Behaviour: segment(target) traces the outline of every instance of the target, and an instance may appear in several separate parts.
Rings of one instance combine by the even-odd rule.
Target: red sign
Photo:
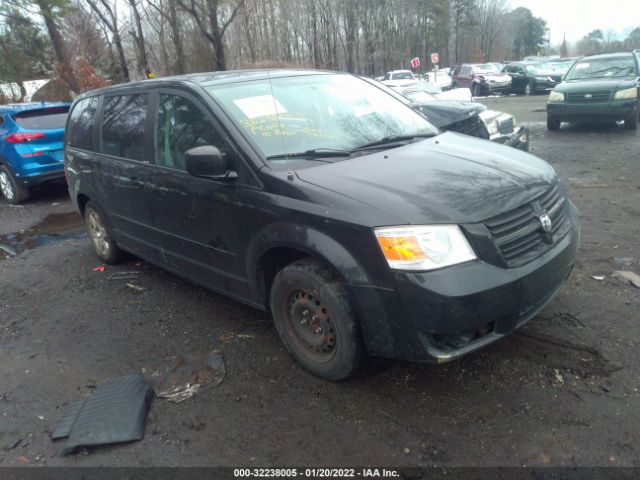
[[[431,56],[431,62],[432,64],[436,64],[439,63],[439,54],[437,53],[432,53]]]
[[[411,60],[411,65],[414,69],[419,67],[421,63],[420,64],[420,59],[417,57],[416,57]]]

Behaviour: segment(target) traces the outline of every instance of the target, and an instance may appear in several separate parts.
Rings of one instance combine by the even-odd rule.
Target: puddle
[[[68,213],[51,214],[45,217],[41,222],[30,228],[18,233],[4,235],[0,235],[0,259],[4,259],[8,256],[14,256],[22,252],[70,238],[79,238],[85,235],[84,222],[78,213],[74,212],[66,212]]]

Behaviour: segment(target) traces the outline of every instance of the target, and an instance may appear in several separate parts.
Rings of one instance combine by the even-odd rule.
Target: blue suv
[[[63,152],[64,129],[70,105],[66,103],[42,103],[0,105],[0,197],[13,204],[18,204],[27,200],[29,196],[29,188],[47,181],[64,177]]]

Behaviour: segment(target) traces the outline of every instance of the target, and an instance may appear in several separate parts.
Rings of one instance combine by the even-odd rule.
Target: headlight
[[[546,81],[550,78],[548,77],[542,77],[539,76],[535,77],[535,80],[542,81]]]
[[[499,131],[499,118],[502,112],[498,112],[490,110],[485,110],[479,114],[479,116],[483,122],[490,136],[497,134]]]
[[[551,102],[563,102],[565,99],[565,94],[561,92],[551,91],[549,95],[548,101]]]
[[[632,99],[637,98],[638,94],[638,89],[637,87],[634,87],[623,90],[620,90],[615,93],[614,98],[615,99]]]
[[[374,229],[375,236],[390,268],[394,269],[420,271],[436,269],[473,260],[477,258],[465,237],[457,225],[436,225],[434,226],[418,226],[384,227]]]

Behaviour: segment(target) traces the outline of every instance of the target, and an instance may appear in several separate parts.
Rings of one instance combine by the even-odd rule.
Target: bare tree
[[[120,69],[123,81],[128,82],[130,78],[128,66],[119,30],[118,21],[117,2],[110,3],[108,0],[84,0],[100,19],[104,25],[112,35],[112,40],[117,50]]]

